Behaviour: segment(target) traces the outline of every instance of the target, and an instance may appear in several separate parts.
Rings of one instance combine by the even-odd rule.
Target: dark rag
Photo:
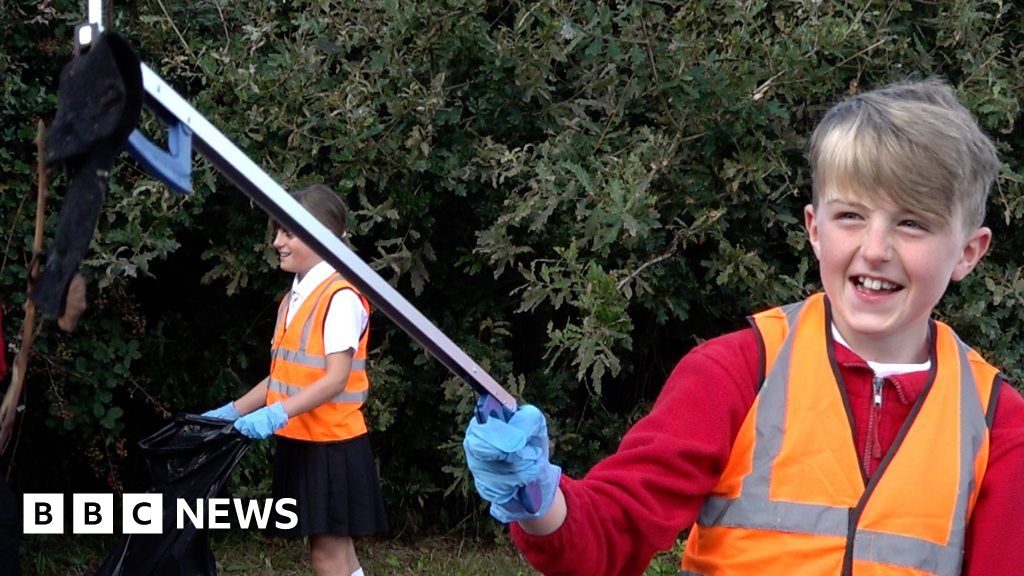
[[[69,189],[65,195],[53,244],[39,278],[34,282],[29,295],[42,313],[57,318],[63,314],[69,285],[87,251],[99,217],[113,160],[138,122],[142,104],[142,81],[139,60],[126,42],[114,33],[102,33],[88,50],[78,56],[62,69],[58,95],[58,111],[46,140],[46,165],[65,164],[69,178]]]

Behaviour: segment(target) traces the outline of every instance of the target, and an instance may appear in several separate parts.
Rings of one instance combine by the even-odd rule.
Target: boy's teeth
[[[863,286],[871,290],[892,290],[896,288],[896,285],[881,280],[864,277],[858,277],[858,282]]]

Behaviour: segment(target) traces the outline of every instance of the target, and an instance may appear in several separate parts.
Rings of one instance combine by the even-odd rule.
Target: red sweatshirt
[[[641,575],[656,552],[671,548],[681,531],[693,526],[706,496],[716,484],[728,460],[735,437],[754,400],[759,370],[759,348],[753,328],[712,339],[689,352],[674,369],[649,415],[637,422],[625,435],[617,452],[597,464],[583,479],[561,478],[569,514],[561,528],[545,537],[530,536],[514,523],[512,537],[530,563],[545,575]],[[1024,572],[1024,488],[1018,484],[1024,476],[1024,398],[1005,381],[1002,385],[991,433],[989,463],[968,530],[963,576],[1003,576]],[[858,454],[873,472],[894,440],[927,380],[927,370],[885,378],[881,411],[868,438],[873,370],[851,350],[837,344],[835,352],[855,422]]]

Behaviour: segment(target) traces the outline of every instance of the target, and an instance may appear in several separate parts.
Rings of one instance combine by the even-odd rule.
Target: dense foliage
[[[343,194],[353,210],[354,245],[360,254],[504,384],[551,415],[555,458],[572,474],[583,473],[647,409],[676,361],[695,343],[741,325],[745,313],[799,298],[817,287],[816,269],[802,231],[801,209],[810,196],[804,142],[823,112],[845,94],[906,78],[945,76],[999,146],[1005,164],[989,208],[995,248],[976,274],[950,291],[939,313],[1012,376],[1024,367],[1021,254],[1024,237],[1014,231],[1024,212],[1021,178],[1024,143],[1018,121],[1024,89],[1024,13],[1018,3],[1001,1],[689,2],[502,1],[165,0],[118,3],[114,24],[144,59],[286,188],[324,181]],[[39,338],[14,466],[16,484],[126,489],[146,484],[132,446],[177,410],[212,407],[248,388],[264,374],[276,300],[291,280],[275,269],[264,215],[201,160],[196,166],[193,197],[179,197],[144,175],[125,155],[116,170],[89,262],[91,308],[76,334],[63,335],[49,322]],[[372,398],[367,408],[392,519],[400,531],[441,530],[484,515],[464,471],[459,443],[474,395],[379,313],[373,319]],[[0,213],[4,214],[0,276],[8,340],[16,347],[32,231],[35,120],[54,116],[58,70],[68,59],[72,27],[83,18],[79,1],[0,0]],[[242,464],[232,489],[253,495],[267,489],[266,443]],[[50,225],[54,224],[63,179],[55,175]]]

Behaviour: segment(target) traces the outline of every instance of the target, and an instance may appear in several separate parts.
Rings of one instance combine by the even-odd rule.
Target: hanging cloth
[[[68,172],[69,186],[63,201],[53,245],[49,251],[41,274],[30,289],[30,296],[42,313],[55,318],[63,316],[69,287],[87,251],[97,224],[114,158],[138,123],[142,106],[142,80],[139,60],[125,40],[113,33],[102,33],[86,52],[75,57],[62,71],[58,93],[58,111],[46,140],[46,165],[64,164]]]

